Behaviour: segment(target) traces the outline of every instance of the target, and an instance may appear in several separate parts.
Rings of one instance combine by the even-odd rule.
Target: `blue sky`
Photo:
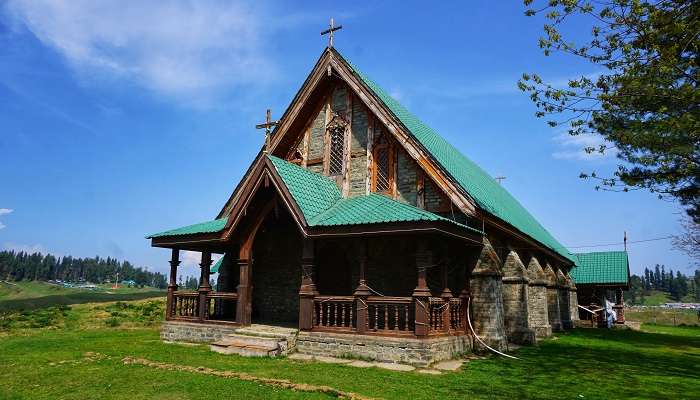
[[[577,178],[581,171],[611,172],[617,165],[614,156],[586,156],[582,149],[596,138],[571,138],[534,117],[534,105],[515,85],[522,72],[539,72],[547,81],[562,82],[578,75],[600,72],[565,56],[544,57],[537,46],[543,20],[524,17],[521,2],[460,2],[430,6],[417,2],[384,2],[357,6],[349,2],[288,3],[262,2],[182,2],[54,1],[18,2],[11,0],[0,5],[0,247],[85,256],[112,256],[160,271],[167,271],[168,250],[150,248],[144,234],[206,220],[216,215],[260,147],[263,137],[254,127],[269,106],[277,117],[284,111],[327,43],[319,34],[333,15],[345,28],[336,35],[335,47],[400,101],[491,174],[507,176],[503,183],[561,242],[576,251],[622,249],[618,246],[573,249],[579,246],[621,242],[625,229],[631,241],[668,236],[679,232],[677,204],[656,199],[652,194],[595,192],[593,184]],[[686,256],[672,249],[670,239],[629,245],[631,267],[636,273],[657,263],[688,273],[693,265]],[[187,255],[185,273],[195,273],[195,255]]]

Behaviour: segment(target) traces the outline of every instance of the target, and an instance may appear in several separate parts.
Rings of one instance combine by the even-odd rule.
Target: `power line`
[[[617,243],[597,244],[593,245],[573,246],[567,246],[567,248],[582,248],[601,247],[621,245],[624,245],[624,242],[615,242]],[[666,236],[662,237],[647,239],[632,241],[628,241],[627,244],[641,243],[646,242],[656,241],[670,239],[674,236]]]

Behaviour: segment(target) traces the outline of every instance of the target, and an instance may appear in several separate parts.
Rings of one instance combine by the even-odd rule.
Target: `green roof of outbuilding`
[[[229,218],[225,217],[223,218],[199,223],[178,228],[148,235],[145,238],[153,238],[169,236],[175,236],[195,234],[220,232],[219,231],[223,230]]]
[[[625,251],[610,251],[604,252],[579,253],[575,255],[578,260],[576,267],[571,270],[570,274],[576,285],[586,284],[627,285],[629,281],[629,267],[628,256]]]
[[[442,167],[476,202],[481,208],[498,217],[547,247],[575,263],[573,255],[548,232],[508,191],[487,173],[409,111],[389,95],[355,66],[348,62],[356,74],[401,122]]]

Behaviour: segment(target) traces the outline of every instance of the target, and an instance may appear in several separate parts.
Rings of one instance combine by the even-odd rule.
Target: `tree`
[[[692,0],[548,0],[544,6],[526,9],[526,16],[544,15],[547,22],[538,44],[546,56],[558,51],[592,63],[601,73],[569,80],[566,87],[545,83],[537,74],[525,74],[518,83],[521,90],[528,93],[538,109],[537,117],[550,117],[549,126],[567,126],[569,135],[592,135],[603,140],[600,145],[584,148],[589,153],[615,151],[621,161],[613,175],[605,177],[594,173],[582,173],[581,177],[598,181],[597,189],[620,191],[646,189],[663,197],[671,197],[679,200],[695,223],[700,223],[700,91],[697,86],[700,76],[697,54],[700,49],[700,2]],[[573,29],[581,31],[580,23],[590,25],[590,36],[584,44],[574,44],[561,32],[567,28],[566,22],[578,24]],[[523,0],[526,7],[532,6],[533,0]]]
[[[683,231],[681,234],[674,236],[673,240],[673,244],[675,248],[684,252],[691,258],[699,262],[700,262],[700,225],[688,217],[686,217],[681,219],[681,224]]]

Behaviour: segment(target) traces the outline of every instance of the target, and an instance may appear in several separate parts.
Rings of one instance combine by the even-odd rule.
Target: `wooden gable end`
[[[334,51],[327,49],[319,59],[272,134],[271,154],[318,173],[334,178],[344,197],[363,195],[372,192],[382,193],[395,199],[436,213],[447,214],[461,211],[468,215],[474,215],[476,208],[470,198],[433,162],[429,156],[401,126],[384,106],[374,98],[353,74],[341,58],[334,55]],[[330,128],[335,125],[343,125],[345,129],[341,146]],[[219,214],[223,216],[228,214],[237,197],[238,187]],[[247,180],[245,176],[239,187]]]

